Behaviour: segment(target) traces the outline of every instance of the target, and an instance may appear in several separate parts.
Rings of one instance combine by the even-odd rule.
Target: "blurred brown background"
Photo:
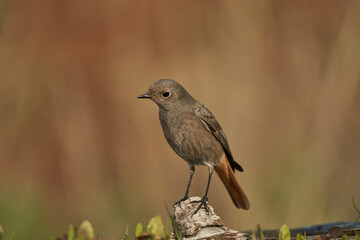
[[[15,231],[15,239],[43,239],[66,232],[69,223],[77,224],[89,218],[97,231],[108,239],[116,239],[124,234],[126,223],[132,233],[137,222],[146,222],[153,216],[161,214],[166,220],[164,202],[169,206],[183,196],[189,174],[187,164],[170,149],[163,136],[157,114],[157,107],[153,102],[136,100],[136,96],[146,91],[150,83],[160,78],[172,78],[182,83],[190,93],[205,104],[214,113],[227,134],[234,157],[246,170],[237,176],[252,203],[249,211],[236,210],[217,176],[212,183],[209,196],[210,202],[228,226],[238,229],[250,229],[260,223],[263,228],[275,228],[286,222],[291,227],[343,220],[355,220],[357,215],[352,204],[352,196],[360,206],[359,176],[360,152],[360,1],[335,0],[277,1],[150,1],[116,0],[96,1],[0,0],[0,223],[7,233]],[[204,193],[207,177],[207,168],[198,168],[190,194],[200,196]]]

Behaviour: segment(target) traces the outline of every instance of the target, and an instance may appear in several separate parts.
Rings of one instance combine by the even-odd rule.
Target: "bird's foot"
[[[203,205],[208,216],[209,214],[209,207],[207,205],[208,199],[207,197],[203,197],[203,198],[200,199],[202,200],[193,201],[190,203],[200,203],[200,204],[194,212],[193,212],[191,216],[195,215],[201,208]]]
[[[173,204],[173,208],[175,206],[179,206],[180,207],[181,202],[185,201],[190,198],[188,196],[184,196],[183,198]]]

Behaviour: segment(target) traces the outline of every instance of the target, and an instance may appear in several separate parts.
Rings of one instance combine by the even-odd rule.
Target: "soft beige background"
[[[236,210],[217,176],[212,183],[209,196],[210,202],[228,226],[238,229],[252,229],[259,223],[265,228],[275,228],[286,222],[291,227],[343,220],[355,220],[357,215],[352,204],[352,196],[360,207],[359,175],[360,156],[360,1],[318,0],[295,1],[277,0],[176,1],[114,0],[98,1],[0,0],[0,223],[7,233],[15,231],[15,239],[43,239],[66,232],[69,223],[78,224],[85,219],[91,220],[97,231],[108,239],[116,239],[123,235],[127,223],[132,233],[138,221],[146,222],[153,216],[161,214],[166,220],[165,203],[169,206],[184,194],[188,176],[188,165],[172,151],[164,139],[158,119],[156,105],[149,101],[137,100],[136,96],[146,91],[150,83],[160,78],[172,78],[182,83],[193,96],[203,102],[216,116],[226,133],[235,159],[245,168],[244,174],[236,174],[251,202],[250,211]],[[205,189],[207,173],[206,167],[197,169],[190,195],[202,195]]]

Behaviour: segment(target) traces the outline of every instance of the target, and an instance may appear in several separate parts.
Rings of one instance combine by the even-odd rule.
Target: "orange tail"
[[[225,186],[233,201],[233,202],[237,208],[249,209],[250,205],[250,204],[244,192],[240,186],[235,176],[225,155],[224,153],[224,156],[220,161],[214,168],[217,173]]]

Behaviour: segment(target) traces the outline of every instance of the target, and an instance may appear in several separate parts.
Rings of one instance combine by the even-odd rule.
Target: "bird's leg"
[[[200,202],[200,204],[197,208],[193,213],[192,216],[198,212],[201,208],[203,205],[206,211],[208,215],[209,213],[209,209],[207,205],[208,198],[207,197],[208,192],[209,188],[212,175],[213,171],[213,169],[211,168],[209,168],[209,176],[207,185],[205,194],[201,199],[200,201],[192,201],[195,202]]]
[[[187,186],[185,195],[183,199],[181,200],[187,200],[188,198],[188,194],[192,180],[193,175],[195,171],[195,168],[192,164],[190,167],[190,174],[188,184]]]
[[[188,195],[188,194],[192,180],[193,175],[195,171],[195,167],[192,165],[190,165],[190,174],[188,184],[186,189],[185,196],[181,199],[173,204],[175,205],[173,206],[178,205],[183,201],[187,200],[189,198]]]

